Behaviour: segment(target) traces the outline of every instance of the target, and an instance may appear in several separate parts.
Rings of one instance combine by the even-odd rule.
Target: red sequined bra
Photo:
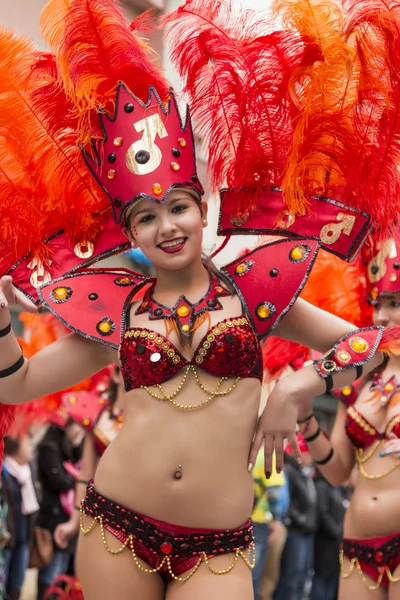
[[[375,442],[389,439],[389,434],[394,433],[400,439],[400,415],[396,415],[388,424],[385,431],[381,432],[376,429],[359,411],[352,406],[350,406],[347,411],[347,417],[345,423],[346,432],[352,443],[357,448],[365,449],[369,447]]]
[[[185,358],[168,338],[150,329],[130,327],[125,330],[120,347],[120,357],[121,371],[126,391],[142,387],[149,387],[162,384],[184,368],[198,368],[214,376],[224,379],[234,377],[238,379],[252,377],[262,380],[262,365],[260,345],[247,317],[241,316],[234,318],[228,318],[211,327],[199,343],[190,361]]]

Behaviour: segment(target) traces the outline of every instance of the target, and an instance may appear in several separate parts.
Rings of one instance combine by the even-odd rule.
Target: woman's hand
[[[34,313],[38,312],[38,309],[32,301],[28,299],[25,295],[12,284],[12,276],[4,276],[0,278],[0,308],[3,309],[8,308],[12,305],[17,305],[22,307],[26,311]]]
[[[54,539],[56,543],[61,549],[65,549],[67,546],[69,541],[78,534],[79,530],[79,520],[72,518],[70,520],[57,526],[54,532]]]
[[[385,456],[392,455],[394,459],[395,458],[400,458],[400,439],[398,438],[393,434],[391,434],[390,437],[391,438],[388,442],[384,444],[380,453],[381,458]]]
[[[296,395],[289,392],[290,388],[284,384],[285,378],[277,384],[268,399],[267,405],[259,420],[256,433],[251,449],[249,459],[249,470],[251,470],[256,461],[258,452],[264,440],[265,472],[268,479],[272,471],[272,459],[274,451],[276,455],[276,469],[279,473],[283,467],[283,451],[284,439],[288,440],[293,450],[294,457],[301,463],[301,454],[298,446],[296,434],[296,427],[298,415],[299,405]]]

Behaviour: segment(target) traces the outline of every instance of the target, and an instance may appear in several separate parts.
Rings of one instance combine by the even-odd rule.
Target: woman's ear
[[[200,205],[200,209],[202,220],[203,227],[206,227],[208,223],[207,217],[208,211],[208,205],[206,201],[205,200],[201,200]]]
[[[130,230],[125,226],[123,226],[122,230],[124,234],[129,240],[131,243],[132,248],[138,248],[137,243]]]

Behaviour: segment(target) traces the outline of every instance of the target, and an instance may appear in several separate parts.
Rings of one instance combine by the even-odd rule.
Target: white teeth
[[[180,238],[180,239],[160,244],[160,247],[163,248],[172,248],[180,245],[184,242],[184,238]]]

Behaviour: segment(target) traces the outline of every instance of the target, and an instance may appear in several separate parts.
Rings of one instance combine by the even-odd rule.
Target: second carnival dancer
[[[355,464],[359,465],[354,494],[346,514],[343,543],[340,555],[341,577],[339,598],[344,600],[353,594],[365,598],[379,598],[383,600],[398,597],[400,590],[400,516],[398,508],[398,496],[400,456],[400,384],[400,362],[398,357],[392,357],[353,386],[343,387],[338,394],[340,401],[334,427],[330,439],[324,436],[316,418],[311,413],[301,427],[310,451],[317,461],[328,452],[335,452],[329,464],[319,466],[324,476],[334,485],[340,485],[348,479]],[[373,321],[376,326],[400,325],[400,285],[399,280],[400,248],[395,239],[389,239],[378,251],[365,253],[368,299],[373,305]]]
[[[218,270],[202,259],[202,232],[207,223],[207,206],[195,167],[193,137],[189,116],[182,124],[174,97],[112,0],[72,0],[61,5],[51,1],[43,17],[45,35],[56,57],[40,55],[32,71],[32,46],[4,33],[2,73],[7,84],[15,71],[28,64],[24,82],[28,89],[43,76],[52,95],[34,94],[35,111],[27,115],[26,89],[9,87],[4,97],[4,112],[19,109],[18,119],[2,123],[8,135],[0,139],[9,152],[2,157],[3,180],[2,198],[13,183],[7,202],[17,204],[14,215],[27,237],[16,236],[16,246],[4,244],[9,255],[30,243],[30,257],[21,257],[5,270],[7,253],[3,251],[0,291],[0,390],[2,426],[5,430],[16,405],[68,386],[119,360],[125,388],[123,429],[104,454],[82,504],[78,567],[85,599],[198,600],[203,597],[251,600],[253,592],[250,568],[254,565],[252,529],[249,517],[253,501],[252,464],[263,441],[267,476],[275,449],[277,470],[283,469],[283,442],[286,437],[300,460],[295,433],[297,418],[308,418],[308,399],[334,386],[344,386],[382,364],[385,354],[396,348],[397,329],[359,328],[297,299],[321,244],[348,260],[360,246],[368,230],[369,216],[358,209],[372,198],[349,194],[353,209],[335,200],[307,198],[315,213],[307,215],[300,200],[307,187],[297,176],[294,194],[301,220],[278,227],[275,220],[285,207],[280,191],[269,187],[282,184],[296,128],[311,123],[296,140],[316,131],[310,113],[304,121],[304,107],[314,110],[334,92],[319,79],[324,52],[342,50],[334,65],[334,78],[349,71],[339,8],[328,1],[322,9],[333,10],[323,29],[312,30],[319,4],[309,14],[304,33],[287,30],[257,37],[263,23],[249,30],[249,13],[233,16],[221,39],[221,6],[230,8],[226,2],[192,2],[169,18],[193,17],[212,24],[211,34],[196,26],[185,47],[189,62],[202,40],[229,65],[231,87],[218,96],[217,111],[234,107],[231,125],[210,121],[220,144],[209,149],[216,184],[221,184],[221,166],[229,171],[222,178],[235,188],[223,196],[220,233],[227,217],[231,232],[270,232],[290,238],[264,245]],[[79,179],[80,188],[71,190],[71,180],[51,169],[52,145],[43,154],[43,140],[64,144],[73,136],[85,147],[85,160],[111,205],[113,217],[99,233],[99,210],[78,214],[79,199],[87,179]],[[270,396],[266,410],[257,422],[262,380],[261,343],[274,327],[275,334],[327,353],[324,358],[280,381]],[[74,332],[26,361],[10,326],[10,303],[31,306],[26,297],[41,302]],[[94,260],[124,247],[123,234],[151,260],[157,276],[153,279],[122,269],[87,269]],[[204,96],[203,120],[216,115],[215,76],[219,68],[219,57],[202,52],[202,59],[213,93]],[[392,223],[398,196],[391,207],[371,204],[372,219],[383,229]],[[27,123],[21,116],[36,120],[32,144],[36,144],[40,130],[41,153],[32,155],[33,147],[14,132]],[[64,215],[65,231],[49,230],[40,263],[34,228],[58,226]],[[235,164],[221,151],[221,135],[227,149],[233,139],[240,150]],[[330,154],[321,182],[338,181]],[[348,114],[341,105],[334,131],[338,140]],[[319,155],[306,166],[310,182],[321,166]],[[360,140],[350,126],[344,148],[354,154],[353,140]],[[85,228],[86,238],[72,235],[74,222]],[[72,146],[63,155],[63,174],[68,169]],[[295,82],[296,103],[288,84],[299,74],[307,75]],[[234,60],[235,54],[248,57],[239,70]],[[332,140],[325,130],[318,141],[328,146]],[[135,292],[146,285],[142,301],[134,300]],[[333,455],[331,448],[318,462],[327,464]],[[37,207],[25,194],[30,184]],[[32,160],[15,162],[26,151]],[[288,4],[294,15],[302,3]],[[61,202],[69,192],[70,205]]]

